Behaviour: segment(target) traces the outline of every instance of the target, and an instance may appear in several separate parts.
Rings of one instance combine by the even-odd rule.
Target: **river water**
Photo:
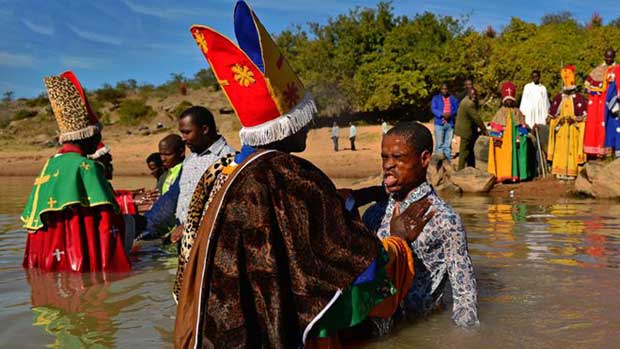
[[[581,200],[548,200],[548,204],[511,198],[456,196],[447,199],[463,217],[468,233],[469,247],[478,277],[480,329],[466,331],[456,328],[451,321],[449,308],[423,320],[410,321],[391,337],[367,345],[371,348],[620,348],[620,268],[620,204]],[[32,178],[0,177],[0,325],[0,348],[152,347],[171,347],[175,308],[171,295],[176,260],[174,255],[154,245],[144,247],[132,257],[133,271],[125,275],[65,274],[26,272],[20,267],[26,233],[20,228],[19,214],[31,188]],[[154,185],[149,178],[120,178],[114,182],[117,188],[135,188]]]

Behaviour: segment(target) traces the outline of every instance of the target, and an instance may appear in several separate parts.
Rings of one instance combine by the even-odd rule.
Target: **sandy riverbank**
[[[360,126],[358,130],[356,146],[358,150],[354,152],[349,150],[348,129],[342,127],[340,135],[340,152],[334,152],[331,137],[331,132],[328,128],[313,130],[309,133],[307,150],[299,155],[311,161],[333,178],[362,178],[380,175],[380,156],[381,128],[377,126]],[[105,133],[104,129],[104,142],[111,147],[116,175],[127,176],[139,176],[148,174],[144,159],[152,152],[157,151],[157,145],[159,141],[167,132],[146,136]],[[36,176],[47,158],[55,153],[56,149],[52,148],[15,148],[0,151],[0,176]],[[239,149],[239,139],[236,132],[229,131],[223,134],[233,147]]]
[[[380,183],[381,165],[380,150],[382,133],[380,126],[359,126],[356,144],[357,151],[351,151],[348,138],[348,128],[342,127],[340,133],[340,152],[333,151],[330,128],[314,129],[309,133],[307,150],[299,155],[314,163],[340,185],[359,187]],[[112,148],[116,176],[144,176],[148,175],[144,160],[148,154],[157,150],[157,143],[167,132],[146,136],[128,135],[117,132],[104,133],[105,143]],[[54,154],[55,149],[51,148],[31,148],[0,150],[0,176],[37,176],[46,158]],[[489,194],[497,196],[509,196],[512,190],[515,197],[526,198],[536,197],[545,198],[555,198],[568,196],[573,187],[572,183],[560,182],[551,177],[513,185],[496,185]],[[231,130],[223,133],[233,147],[239,148],[239,140],[236,132]]]

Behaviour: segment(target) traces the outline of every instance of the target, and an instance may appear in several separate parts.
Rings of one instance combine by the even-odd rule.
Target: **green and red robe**
[[[23,263],[23,268],[38,268],[50,271],[68,270],[81,272],[90,271],[129,271],[130,265],[123,246],[124,222],[119,212],[113,190],[105,178],[101,166],[83,156],[79,147],[67,143],[55,156],[48,160],[40,174],[35,180],[33,189],[21,217],[24,228],[28,230],[28,234]]]

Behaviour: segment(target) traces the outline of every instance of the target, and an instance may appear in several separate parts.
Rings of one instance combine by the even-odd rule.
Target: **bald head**
[[[159,151],[163,164],[166,169],[170,169],[180,163],[184,160],[185,145],[180,135],[171,134],[160,140],[159,145]]]
[[[170,134],[160,140],[159,145],[160,148],[164,147],[171,150],[178,151],[184,148],[184,143],[181,136],[180,136],[176,134]]]

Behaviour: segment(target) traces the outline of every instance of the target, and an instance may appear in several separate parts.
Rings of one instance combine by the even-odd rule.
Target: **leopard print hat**
[[[101,125],[93,114],[87,101],[84,92],[75,76],[72,72],[66,72],[58,76],[53,76],[44,78],[44,82],[50,103],[60,130],[59,142],[73,141],[85,139],[91,137],[101,131]]]

